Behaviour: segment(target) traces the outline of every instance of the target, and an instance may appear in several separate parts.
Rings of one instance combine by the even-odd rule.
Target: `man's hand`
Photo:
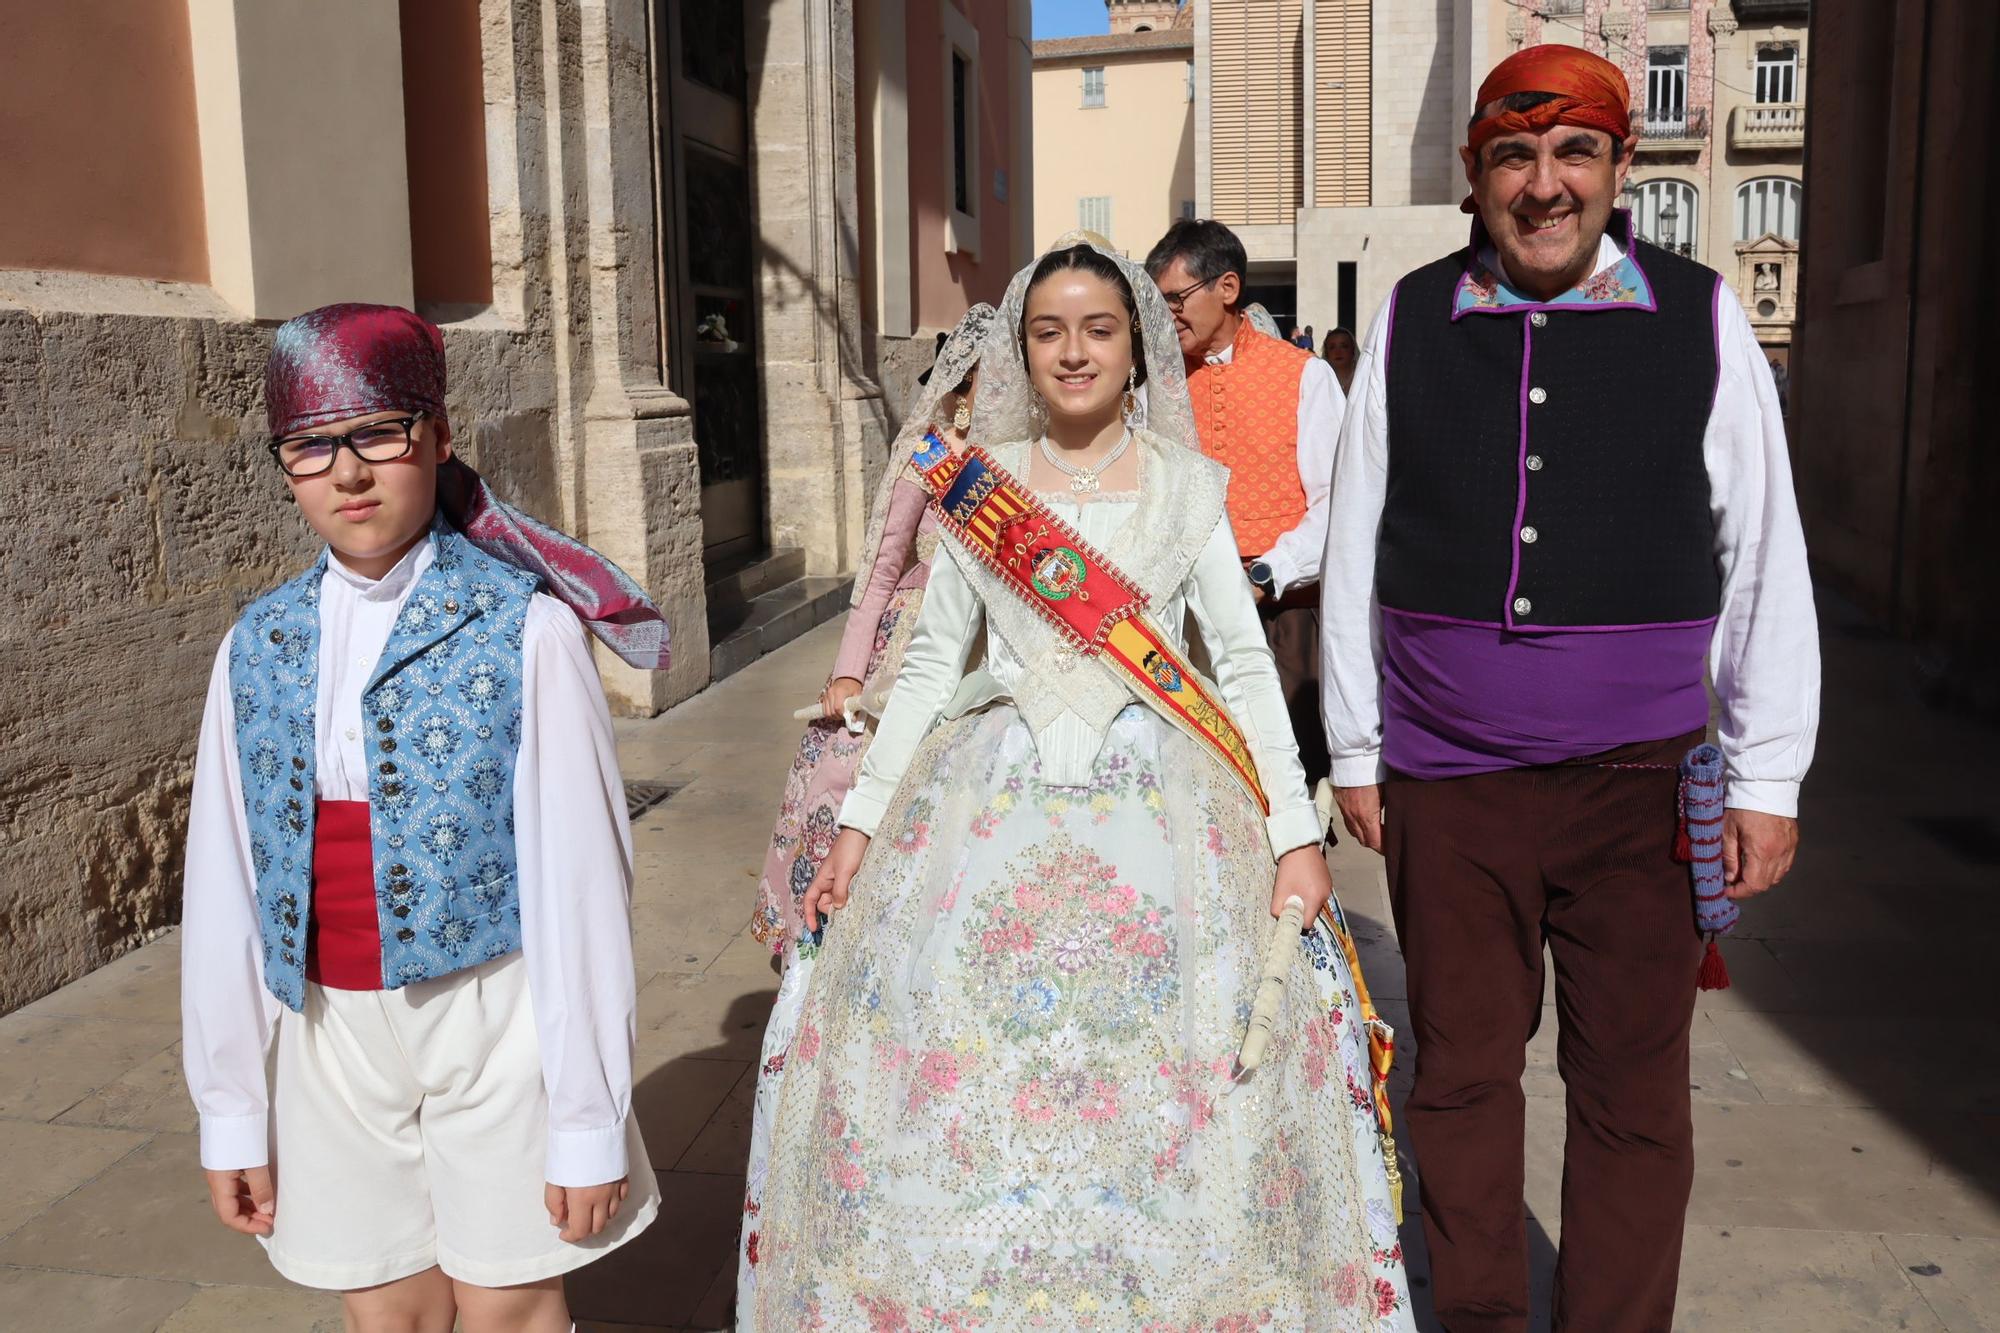
[[[234,1171],[206,1171],[212,1206],[219,1220],[230,1229],[247,1235],[268,1237],[272,1234],[275,1212],[275,1189],[272,1171],[267,1165]]]
[[[1333,888],[1321,845],[1292,849],[1278,859],[1271,910],[1274,919],[1281,914],[1284,903],[1293,895],[1302,899],[1305,909],[1303,927],[1309,929],[1331,896]]]
[[[585,1187],[567,1187],[545,1183],[545,1204],[551,1225],[559,1229],[560,1240],[576,1243],[599,1235],[619,1211],[629,1194],[628,1178],[605,1184]]]
[[[1722,854],[1727,898],[1740,900],[1758,895],[1777,885],[1791,869],[1800,837],[1796,819],[1745,809],[1730,808],[1724,813]]]
[[[1336,787],[1334,796],[1345,827],[1350,836],[1367,848],[1378,853],[1384,851],[1382,830],[1383,814],[1380,785],[1371,784],[1366,786]]]
[[[1251,587],[1253,598],[1253,603],[1260,604],[1266,600],[1266,593],[1263,585],[1252,582]]]

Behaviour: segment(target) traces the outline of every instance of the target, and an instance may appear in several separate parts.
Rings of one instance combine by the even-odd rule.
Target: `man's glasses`
[[[302,478],[323,474],[333,467],[341,448],[348,448],[365,463],[386,463],[406,457],[413,448],[413,426],[426,415],[420,412],[411,416],[371,422],[343,434],[305,434],[289,436],[273,441],[268,447],[275,460],[289,477]]]
[[[1195,292],[1216,282],[1216,276],[1197,282],[1177,291],[1169,293],[1162,293],[1165,302],[1171,311],[1178,313],[1182,311],[1187,298]]]

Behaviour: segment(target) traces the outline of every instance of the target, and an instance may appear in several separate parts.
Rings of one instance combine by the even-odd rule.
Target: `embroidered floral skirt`
[[[838,833],[838,811],[856,778],[874,731],[855,736],[838,719],[809,722],[790,770],[759,885],[752,923],[753,936],[779,953],[800,934],[802,897]],[[898,589],[879,620],[862,690],[863,697],[885,697],[903,660],[922,604],[922,587]]]
[[[790,967],[767,1034],[756,1111],[738,1314],[743,1329],[1253,1329],[1374,1330],[1410,1328],[1405,1275],[1369,1100],[1365,1046],[1346,962],[1317,928],[1296,955],[1267,1062],[1237,1085],[1230,1080],[1270,938],[1271,861],[1259,813],[1217,763],[1136,704],[1114,720],[1088,789],[1043,786],[1028,728],[1005,706],[943,725],[921,747],[876,836],[851,898],[816,952]]]

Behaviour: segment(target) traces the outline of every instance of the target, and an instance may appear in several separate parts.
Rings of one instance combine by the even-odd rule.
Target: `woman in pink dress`
[[[911,450],[929,429],[937,429],[955,450],[963,447],[975,389],[977,353],[995,317],[992,306],[982,303],[972,307],[942,344],[892,449],[864,545],[847,625],[820,703],[822,716],[807,726],[789,775],[759,885],[752,927],[754,936],[791,964],[804,935],[799,903],[838,832],[837,815],[874,733],[867,719],[880,712],[914,628],[937,539],[927,493],[909,469]]]
[[[975,304],[944,341],[894,444],[865,541],[849,620],[820,704],[822,716],[807,726],[788,778],[759,886],[752,933],[784,959],[784,977],[765,1030],[763,1073],[755,1106],[743,1226],[739,1241],[739,1288],[752,1290],[760,1193],[768,1168],[770,1120],[785,1051],[791,1042],[807,980],[819,950],[819,938],[804,931],[801,900],[839,832],[837,816],[873,737],[873,717],[879,715],[914,630],[938,537],[926,491],[910,469],[911,454],[926,432],[935,428],[954,450],[964,447],[975,389],[977,358],[996,317],[993,306]]]

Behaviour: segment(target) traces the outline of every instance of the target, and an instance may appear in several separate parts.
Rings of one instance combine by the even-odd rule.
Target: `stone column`
[[[646,0],[581,0],[584,278],[588,336],[582,450],[583,534],[642,583],[662,607],[673,637],[673,666],[665,673],[637,672],[600,648],[596,656],[609,694],[618,705],[650,715],[708,684],[708,643],[705,607],[699,472],[689,403],[666,383],[661,313],[651,35]]]
[[[752,34],[752,193],[761,246],[760,310],[770,544],[804,549],[810,574],[832,574],[851,567],[866,518],[864,476],[885,451],[886,427],[879,390],[865,371],[858,288],[858,186],[855,148],[851,0],[772,0]]]

